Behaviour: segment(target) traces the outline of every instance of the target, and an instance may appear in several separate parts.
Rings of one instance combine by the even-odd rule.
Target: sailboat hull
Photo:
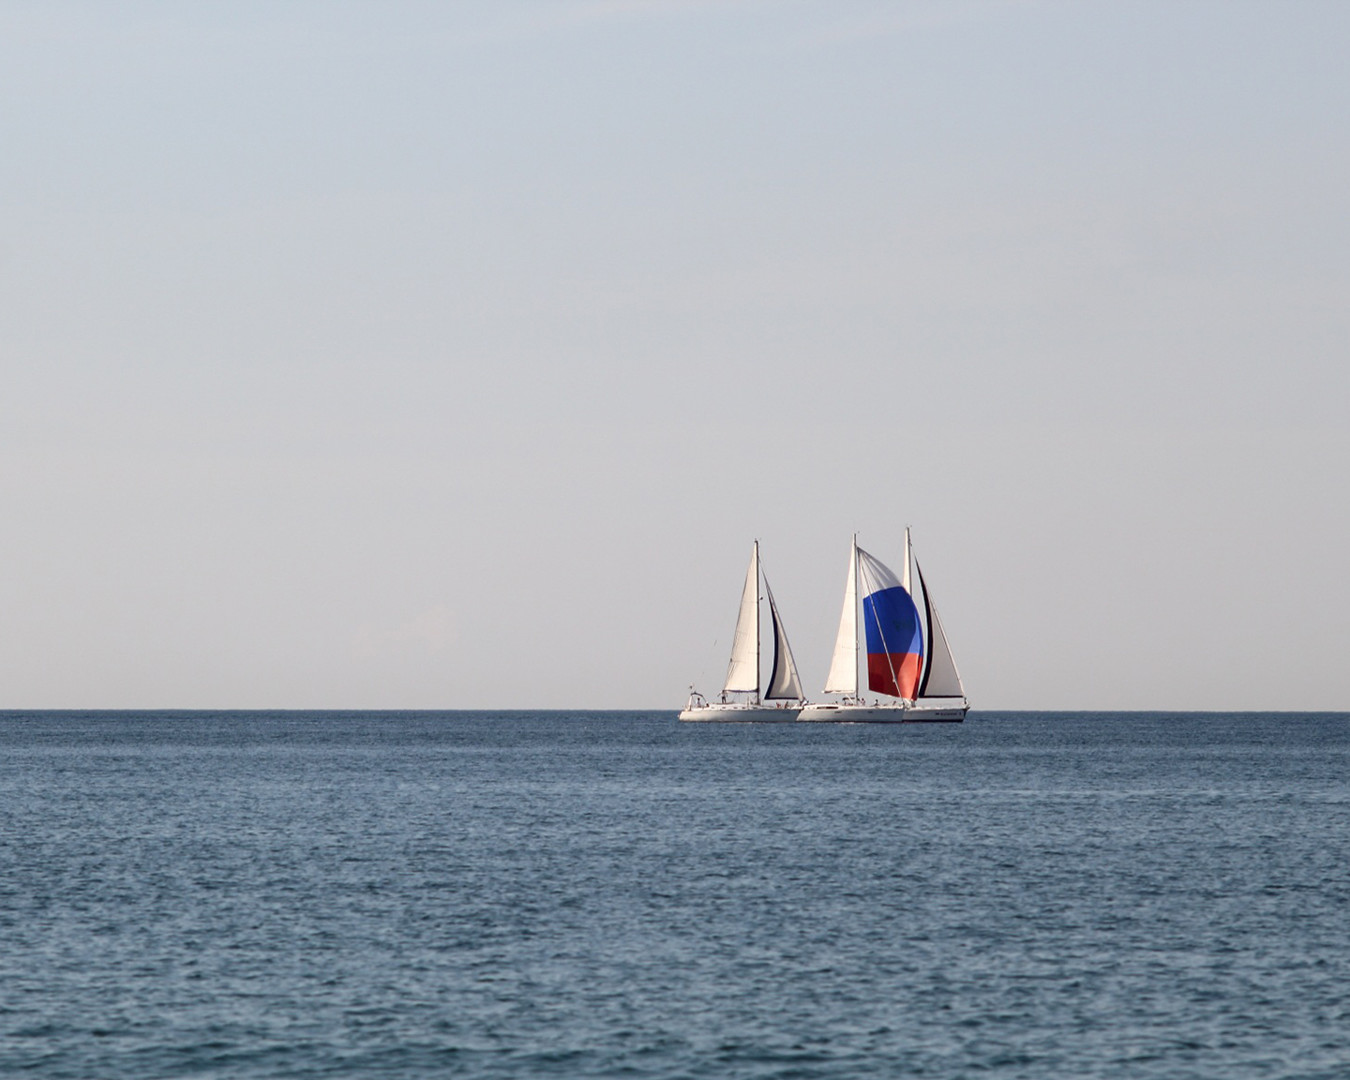
[[[968,710],[967,704],[937,705],[922,701],[911,705],[901,703],[881,705],[845,704],[817,704],[805,706],[797,716],[797,720],[803,722],[876,723],[962,722]]]
[[[694,722],[782,723],[797,721],[801,706],[793,705],[775,706],[717,702],[687,707],[679,713],[679,721]]]

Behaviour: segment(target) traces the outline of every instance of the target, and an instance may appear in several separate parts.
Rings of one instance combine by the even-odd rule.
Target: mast
[[[851,580],[853,584],[853,601],[852,610],[854,641],[854,658],[853,662],[854,682],[854,695],[856,696],[862,683],[859,673],[860,647],[859,636],[857,632],[858,616],[858,607],[861,601],[858,585],[858,572],[859,568],[858,549],[855,532],[852,536],[851,556],[852,560],[851,571]]]
[[[760,563],[758,538],[753,541],[752,568],[755,587],[754,620],[755,644],[755,704],[759,704],[760,700],[761,672],[761,639],[759,601]]]
[[[903,558],[901,583],[905,591],[913,595],[911,584],[911,548],[910,527],[906,525],[904,533]]]

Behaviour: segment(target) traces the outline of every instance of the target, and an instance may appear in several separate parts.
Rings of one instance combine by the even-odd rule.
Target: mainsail
[[[759,625],[759,553],[757,540],[754,545],[744,586],[734,635],[731,655],[723,690],[733,692],[757,692],[759,687],[758,629]]]
[[[789,700],[800,699],[804,696],[791,650],[779,617],[772,591],[765,576],[764,583],[770,609],[774,642],[773,660],[769,682],[763,695],[766,700],[784,699]]]
[[[868,686],[873,691],[904,699],[914,699],[917,695],[922,665],[922,637],[917,609],[909,592],[889,568],[861,549],[857,549],[859,568],[864,583],[863,612],[868,664]]]
[[[915,559],[915,566],[924,598],[926,635],[928,646],[928,663],[918,691],[920,697],[964,697],[963,686],[937,610],[923,576],[921,568]]]
[[[824,693],[838,693],[855,696],[858,688],[857,675],[857,574],[858,552],[855,538],[850,554],[850,563],[842,612],[831,665],[824,689]]]

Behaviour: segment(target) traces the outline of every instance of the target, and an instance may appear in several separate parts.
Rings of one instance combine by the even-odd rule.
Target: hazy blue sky
[[[893,562],[908,522],[976,707],[1350,708],[1350,63],[1350,6],[1340,3],[316,3],[282,3],[0,3],[0,706],[678,707],[688,683],[719,684],[751,540],[757,536],[807,687],[817,695],[828,665],[851,536]]]

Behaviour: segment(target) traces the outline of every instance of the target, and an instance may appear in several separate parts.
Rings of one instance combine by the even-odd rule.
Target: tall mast
[[[857,631],[858,613],[858,608],[861,601],[860,593],[857,587],[858,577],[858,550],[855,531],[852,537],[852,577],[855,584],[854,591],[854,665],[855,679],[854,696],[856,697],[864,682],[859,674],[860,644]]]
[[[756,537],[753,546],[753,569],[755,588],[754,615],[755,637],[755,674],[756,678],[755,697],[755,703],[759,705],[760,699],[761,675],[761,640],[759,604],[760,600],[759,590],[761,573],[760,569],[758,541]]]

